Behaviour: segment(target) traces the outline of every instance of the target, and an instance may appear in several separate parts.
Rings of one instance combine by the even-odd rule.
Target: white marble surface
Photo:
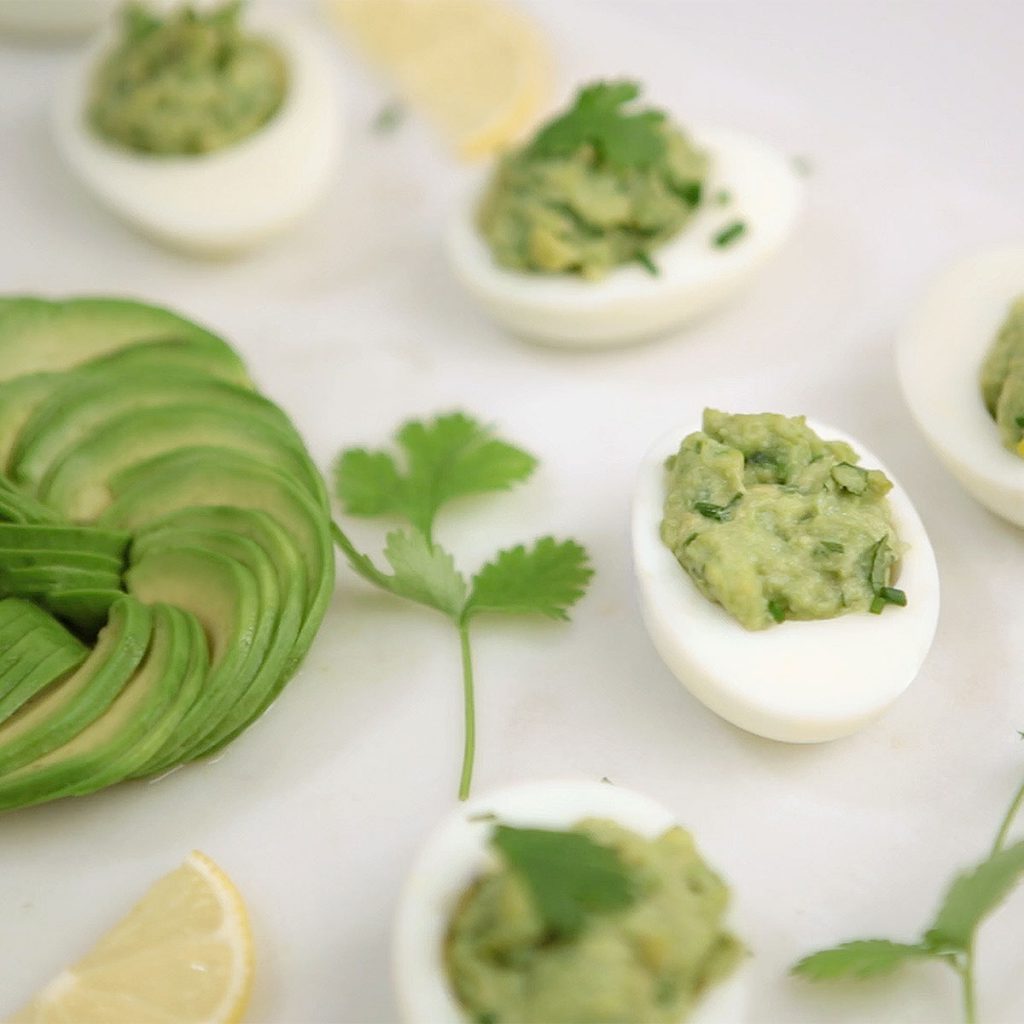
[[[1024,7],[1008,3],[642,3],[637,0],[538,0],[535,6],[559,43],[565,87],[585,76],[633,73],[683,117],[751,132],[811,161],[809,212],[794,244],[740,303],[709,322],[656,345],[594,355],[528,348],[488,325],[451,283],[440,257],[439,231],[461,178],[417,123],[382,137],[367,128],[387,94],[353,65],[339,66],[353,103],[347,161],[330,201],[312,222],[272,248],[237,263],[194,263],[155,248],[101,211],[57,163],[45,129],[45,104],[68,53],[0,46],[0,291],[117,292],[167,302],[223,331],[246,355],[263,387],[293,414],[323,466],[341,445],[382,442],[400,418],[458,406],[481,414],[544,458],[535,480],[509,497],[468,503],[443,519],[439,531],[470,568],[497,545],[549,531],[576,535],[591,547],[599,574],[572,627],[482,621],[475,631],[480,710],[477,789],[562,774],[625,783],[670,804],[735,887],[737,924],[753,951],[754,1022],[954,1022],[960,1012],[953,974],[924,964],[883,983],[816,988],[787,979],[786,968],[804,952],[844,938],[879,935],[911,939],[928,920],[954,868],[982,855],[1024,766],[1024,631],[1019,627],[1024,538],[964,495],[916,434],[895,386],[892,337],[931,275],[958,255],[1013,239],[1024,223],[1020,55],[1024,46]],[[335,602],[306,665],[271,713],[212,765],[0,819],[0,1012],[8,1012],[83,948],[155,878],[198,847],[220,861],[246,894],[257,935],[258,974],[250,1021],[389,1022],[395,1013],[388,972],[390,921],[400,880],[423,836],[454,800],[462,713],[455,635],[433,616],[371,592],[342,569]],[[661,665],[641,626],[629,565],[627,513],[636,463],[654,436],[708,404],[799,412],[836,424],[881,454],[914,497],[939,557],[944,599],[937,641],[918,681],[881,723],[850,739],[826,746],[790,748],[731,729],[693,701]],[[1020,964],[1022,893],[985,927],[979,947],[980,1016],[989,1024],[1024,1020]],[[352,533],[375,546],[381,532],[363,524]]]

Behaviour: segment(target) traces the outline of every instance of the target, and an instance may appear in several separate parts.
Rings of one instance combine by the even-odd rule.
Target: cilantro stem
[[[974,945],[973,940],[967,947],[962,965],[958,969],[962,982],[964,1023],[969,1024],[976,1024],[976,1005],[974,975]]]
[[[464,704],[464,750],[459,792],[459,800],[465,800],[469,796],[472,780],[475,752],[475,705],[474,684],[468,620],[464,617],[459,623],[459,627],[463,680]]]
[[[1004,847],[1013,823],[1024,802],[1024,783],[1022,783],[1015,795],[1002,821],[992,849],[993,854],[997,853]]]

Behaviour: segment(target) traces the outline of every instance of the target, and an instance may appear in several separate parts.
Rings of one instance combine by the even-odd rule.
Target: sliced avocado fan
[[[223,749],[262,714],[294,674],[322,622],[333,587],[334,563],[326,489],[295,428],[283,410],[255,391],[241,358],[217,335],[170,310],[125,299],[89,297],[62,301],[0,296],[0,812],[91,792],[124,780],[160,773]]]

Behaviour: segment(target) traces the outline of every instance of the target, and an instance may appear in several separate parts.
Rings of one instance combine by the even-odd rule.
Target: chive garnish
[[[768,601],[768,612],[776,623],[780,623],[784,621],[786,616],[786,604],[780,600],[774,598]]]
[[[702,197],[703,187],[702,182],[698,181],[691,181],[681,185],[669,184],[669,188],[680,198],[690,206],[695,207],[699,205]]]
[[[694,503],[693,509],[705,517],[720,522],[728,521],[731,517],[735,506],[741,496],[737,494],[728,504],[724,506],[709,502],[699,501]]]
[[[716,234],[713,239],[713,243],[716,247],[723,248],[729,246],[741,237],[746,231],[746,222],[736,220],[732,222]]]
[[[831,553],[843,553],[845,549],[842,543],[829,540],[824,540],[820,543],[823,549]]]
[[[907,597],[905,592],[900,589],[887,586],[880,589],[878,594],[887,604],[891,604],[902,607],[906,606],[907,602]]]

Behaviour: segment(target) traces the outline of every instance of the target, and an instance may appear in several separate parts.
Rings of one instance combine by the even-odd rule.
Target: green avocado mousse
[[[906,606],[907,594],[893,586],[903,547],[893,523],[887,496],[893,485],[882,471],[859,466],[859,455],[846,442],[822,440],[802,418],[773,414],[729,414],[707,408],[701,430],[687,436],[667,464],[668,484],[661,529],[662,540],[705,597],[721,606],[748,630],[762,630],[789,619],[828,619],[850,612],[881,612],[889,605]]]
[[[118,41],[101,62],[94,77],[87,115],[91,127],[106,141],[135,152],[166,156],[203,154],[217,151],[246,139],[266,125],[282,106],[289,84],[285,59],[269,41],[246,33],[241,22],[243,4],[238,0],[229,0],[220,6],[203,11],[188,3],[162,16],[135,2],[124,7]]]
[[[996,422],[1003,447],[1024,458],[1024,295],[1020,295],[1014,302],[986,356],[981,372],[980,386],[985,407]]]
[[[560,779],[520,784],[474,800],[451,813],[429,839],[409,873],[396,920],[395,971],[401,1017],[408,1024],[455,1024],[485,1021],[494,1024],[672,1024],[709,1019],[743,1020],[746,990],[739,964],[745,955],[728,922],[730,889],[702,856],[674,812],[638,792],[611,783]]]
[[[709,160],[661,110],[630,107],[640,96],[640,85],[627,81],[593,83],[580,90],[572,107],[545,124],[529,143],[501,158],[478,210],[478,224],[496,262],[507,269],[536,274],[569,274],[596,281],[620,265],[639,262],[653,269],[652,251],[677,236],[688,223],[700,202]]]

